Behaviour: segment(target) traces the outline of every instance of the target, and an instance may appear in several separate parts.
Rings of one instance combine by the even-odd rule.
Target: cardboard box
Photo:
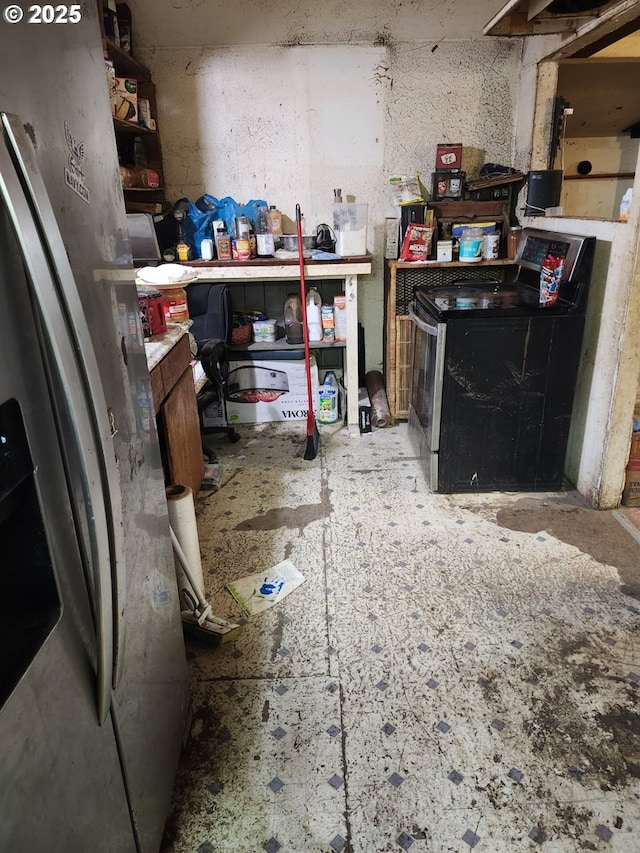
[[[384,255],[385,259],[397,259],[399,250],[399,236],[400,220],[397,218],[387,217],[385,220],[385,246]]]
[[[453,144],[438,144],[436,148],[436,160],[435,171],[446,170],[460,170],[462,166],[462,143],[455,143]]]
[[[359,427],[360,433],[369,433],[372,431],[371,422],[371,405],[366,387],[362,387],[358,389],[358,407]]]
[[[640,461],[640,432],[633,432],[631,438],[631,443],[629,457],[630,460],[636,460]]]
[[[231,361],[229,366],[227,410],[228,423],[257,423],[277,421],[303,420],[307,418],[308,402],[305,363],[303,359],[275,358],[271,360],[257,359],[253,360]],[[317,410],[318,390],[319,385],[317,364],[312,355],[311,362],[312,391],[314,403],[314,410]]]
[[[627,466],[624,490],[622,496],[622,503],[626,506],[640,506],[640,461],[630,462]]]
[[[138,123],[138,108],[137,79],[131,78],[115,77],[114,87],[112,93],[112,106],[114,115],[119,119],[135,123]]]

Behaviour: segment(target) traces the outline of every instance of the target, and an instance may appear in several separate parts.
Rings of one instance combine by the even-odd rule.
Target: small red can
[[[165,313],[165,301],[160,291],[149,290],[138,293],[139,306],[141,323],[144,337],[149,337],[167,332]]]

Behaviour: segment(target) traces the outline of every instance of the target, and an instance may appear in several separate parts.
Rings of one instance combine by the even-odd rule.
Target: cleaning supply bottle
[[[328,370],[325,375],[323,383],[318,390],[319,400],[318,422],[325,424],[335,423],[338,419],[338,404],[339,386],[334,371]]]
[[[323,332],[321,316],[321,311],[322,301],[319,293],[315,288],[310,287],[307,294],[307,303],[306,308],[308,333],[310,342],[318,342],[323,340]]]

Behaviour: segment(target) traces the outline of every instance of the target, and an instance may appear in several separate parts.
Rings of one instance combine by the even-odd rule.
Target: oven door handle
[[[415,325],[422,331],[427,334],[437,337],[438,333],[438,324],[436,323],[431,324],[426,322],[416,314],[413,303],[410,303],[408,307],[408,313]]]

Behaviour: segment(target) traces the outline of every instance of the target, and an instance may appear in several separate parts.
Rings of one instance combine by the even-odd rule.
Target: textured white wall
[[[184,196],[194,199],[206,191],[217,197],[229,195],[242,202],[261,197],[291,217],[300,202],[310,231],[320,222],[330,222],[334,187],[369,205],[368,249],[375,255],[373,274],[363,281],[359,316],[366,329],[367,369],[382,368],[383,291],[382,232],[385,216],[395,215],[387,185],[390,174],[420,172],[429,186],[437,142],[460,142],[484,152],[486,161],[511,163],[520,41],[486,38],[481,40],[397,43],[390,46],[352,45],[169,47],[137,51],[140,57],[151,69],[157,88],[160,127],[169,199]]]
[[[128,0],[133,14],[134,49],[164,46],[267,44],[292,45],[301,44],[378,43],[391,39],[398,42],[479,37],[483,27],[503,4],[504,0],[402,0],[393,4],[385,0],[322,0],[250,0],[170,0]]]

